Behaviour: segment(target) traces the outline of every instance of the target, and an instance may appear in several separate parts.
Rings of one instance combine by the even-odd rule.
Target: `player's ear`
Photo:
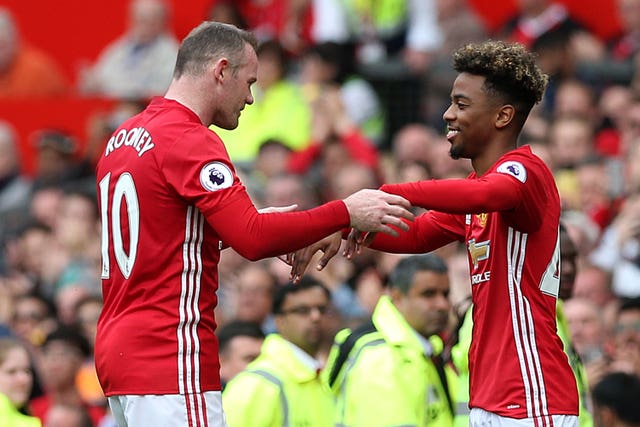
[[[502,128],[506,127],[510,123],[511,123],[515,115],[515,109],[513,105],[509,104],[506,104],[501,106],[497,113],[496,117],[495,126],[498,128]]]
[[[226,58],[221,58],[214,63],[213,68],[213,73],[216,80],[221,81],[223,80],[227,72],[228,72],[229,62]]]

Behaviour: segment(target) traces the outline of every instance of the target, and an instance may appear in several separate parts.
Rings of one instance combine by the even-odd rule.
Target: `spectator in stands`
[[[265,335],[258,323],[247,321],[233,320],[226,323],[216,331],[219,344],[220,368],[220,374],[223,390],[227,383],[232,379],[240,372],[245,369],[247,365],[258,357]]]
[[[260,145],[255,159],[252,163],[243,180],[247,186],[250,193],[254,193],[260,198],[271,180],[287,173],[287,167],[292,150],[287,145],[276,139],[268,139]],[[276,205],[265,205],[268,206],[282,206],[278,204]]]
[[[611,357],[610,369],[613,371],[622,371],[636,375],[640,375],[640,296],[635,298],[623,299],[621,303],[614,327],[613,346]]]
[[[427,254],[401,259],[388,278],[389,293],[378,300],[370,322],[353,330],[342,331],[338,334],[326,368],[323,372],[336,402],[335,424],[349,426],[451,426],[453,421],[453,404],[456,376],[452,370],[446,369],[441,357],[443,343],[438,335],[445,330],[450,312],[449,283],[446,264],[443,259],[433,254]]]
[[[333,426],[333,402],[319,376],[320,362],[315,358],[323,338],[322,322],[328,311],[330,303],[330,291],[319,282],[306,276],[297,284],[290,283],[278,289],[273,300],[273,310],[278,333],[269,334],[265,340],[259,357],[251,363],[227,385],[223,394],[223,403],[229,427],[260,427],[294,425],[313,427]]]
[[[319,199],[316,194],[316,190],[304,179],[297,175],[289,173],[285,173],[273,177],[266,182],[262,196],[262,200],[263,206],[286,206],[294,204],[298,205],[299,210],[309,209],[319,204]]]
[[[0,120],[0,247],[4,246],[8,235],[22,224],[28,207],[31,188],[31,181],[22,175],[18,143],[14,128],[8,123]],[[4,257],[0,255],[0,273],[6,271]]]
[[[94,354],[93,356],[98,318],[103,306],[102,298],[94,295],[88,295],[76,302],[73,317],[77,329],[85,338],[89,344],[91,352],[90,356],[86,358],[76,378],[76,384],[83,400],[90,403],[106,405],[106,400],[98,379],[95,367]]]
[[[634,78],[637,58],[637,54],[640,50],[640,0],[615,0],[610,3],[616,8],[618,20],[622,30],[608,44],[605,51],[597,57],[584,61],[578,65],[580,74],[593,84],[605,85],[616,84],[637,86],[638,80]]]
[[[0,121],[0,213],[6,221],[6,215],[13,211],[21,211],[27,207],[30,190],[30,184],[27,178],[22,174],[18,141],[17,136],[13,127],[10,123],[4,121]]]
[[[577,210],[564,210],[561,214],[562,221],[565,225],[569,234],[577,247],[579,254],[579,263],[582,264],[587,256],[593,249],[599,241],[600,235],[600,230],[598,225],[588,216],[584,212]]]
[[[356,73],[353,52],[347,46],[332,42],[324,42],[309,47],[299,61],[300,66],[299,81],[303,88],[303,93],[311,104],[319,96],[329,89],[337,90],[344,107],[341,113],[346,115],[361,131],[369,140],[378,146],[382,143],[385,129],[385,114],[378,95],[371,84],[366,80]]]
[[[538,55],[538,60],[542,70],[550,76],[550,80],[545,97],[545,109],[552,112],[554,104],[556,85],[563,80],[575,76],[576,62],[600,57],[604,50],[604,45],[580,22],[572,15],[563,3],[555,0],[517,0],[518,10],[515,16],[508,21],[499,32],[498,37],[514,42],[519,42]]]
[[[87,295],[101,295],[101,287],[99,276],[101,258],[100,253],[100,221],[97,204],[97,199],[92,191],[87,191],[79,187],[72,187],[67,189],[61,200],[52,230],[53,241],[50,249],[54,249],[60,252],[61,264],[57,265],[51,264],[52,294],[55,295],[66,287],[71,285],[78,286],[85,289]],[[74,309],[72,304],[68,309],[69,314]]]
[[[574,78],[568,78],[559,83],[556,91],[554,107],[551,113],[552,117],[573,116],[582,117],[591,122],[596,126],[599,124],[599,111],[596,102],[596,92],[594,87],[586,83]]]
[[[238,7],[237,3],[230,0],[214,0],[210,5],[208,10],[207,17],[208,20],[230,24],[243,29],[247,29],[247,24],[244,20]]]
[[[57,97],[66,94],[68,90],[68,82],[57,64],[44,52],[25,43],[22,39],[11,12],[5,7],[0,7],[0,98]]]
[[[72,327],[76,327],[75,307],[80,301],[93,295],[88,290],[86,285],[73,283],[74,284],[68,284],[56,291],[54,297],[54,301],[56,309],[57,317],[61,325]]]
[[[171,81],[178,49],[178,42],[169,29],[170,16],[169,3],[165,0],[131,0],[129,8],[129,22],[127,32],[106,46],[93,66],[81,71],[80,80],[80,92],[89,95],[98,95],[122,99],[144,99],[163,94]]]
[[[553,171],[560,195],[563,209],[580,209],[580,197],[575,168],[579,164],[594,155],[594,125],[586,117],[574,115],[567,115],[554,118],[550,125],[548,139],[550,156],[555,167]]]
[[[118,102],[106,111],[99,111],[88,117],[86,131],[87,136],[86,141],[86,150],[84,156],[87,161],[92,165],[96,164],[98,159],[102,154],[110,137],[120,125],[127,119],[141,112],[146,106],[146,102],[141,100],[123,99]]]
[[[576,282],[574,288],[573,297],[583,298],[595,303],[599,310],[603,310],[606,306],[615,301],[615,297],[611,289],[611,275],[605,270],[595,265],[589,263],[586,259],[576,276]]]
[[[362,166],[370,171],[376,179],[380,179],[379,157],[378,152],[370,140],[365,137],[362,131],[348,116],[338,90],[334,88],[325,90],[323,94],[315,99],[312,104],[311,139],[306,149],[296,151],[290,155],[288,167],[291,172],[303,175],[320,189],[325,200],[330,200],[332,196],[330,187],[339,171],[354,164]]]
[[[579,425],[585,427],[590,427],[593,425],[592,416],[589,403],[589,386],[585,368],[575,347],[573,344],[571,334],[564,312],[564,303],[568,300],[572,298],[577,270],[578,251],[567,230],[563,223],[561,223],[559,236],[560,244],[560,282],[557,302],[556,305],[556,317],[557,333],[563,343],[564,350],[568,357],[569,363],[575,376],[579,395]]]
[[[37,276],[39,291],[46,297],[54,300],[61,289],[71,285],[83,287],[85,292],[89,294],[99,294],[101,289],[99,279],[100,253],[99,222],[96,199],[91,191],[87,192],[81,187],[72,186],[62,189],[56,189],[60,192],[55,200],[55,212],[44,211],[52,218],[47,217],[47,221],[51,224],[50,233],[46,234],[41,230],[41,238],[46,240],[45,248],[31,247],[33,251],[46,251],[46,254],[36,261],[32,260],[27,261],[38,263],[34,267]],[[65,313],[70,313],[73,305],[69,305]],[[41,189],[38,193],[57,190]],[[68,314],[63,320],[68,321]]]
[[[278,284],[275,277],[269,272],[264,261],[261,261],[247,264],[239,273],[234,288],[235,292],[234,305],[235,320],[250,321],[258,323],[263,329],[265,333],[272,332],[274,328],[271,313],[271,309],[274,293]]]
[[[50,302],[37,294],[28,294],[13,297],[13,316],[9,325],[12,331],[30,350],[32,354],[37,355],[37,350],[44,342],[48,334],[52,332],[57,326],[54,309]]]
[[[434,57],[423,80],[425,118],[429,125],[440,126],[442,122],[442,116],[450,101],[450,89],[457,75],[450,65],[450,56],[454,50],[466,43],[479,42],[489,37],[488,33],[480,17],[474,11],[468,0],[436,0],[437,15],[438,23],[443,35],[443,43],[434,53]]]
[[[640,2],[637,0],[617,0],[615,3],[617,7],[618,16],[622,27],[622,31],[611,46],[609,46],[610,58],[618,62],[634,63],[636,54],[640,52]]]
[[[43,427],[94,427],[94,424],[86,409],[79,405],[74,405],[63,403],[55,403],[48,411]]]
[[[436,0],[412,1],[395,1],[361,2],[354,0],[349,0],[343,3],[350,25],[352,41],[356,44],[356,56],[358,63],[372,66],[372,72],[383,64],[399,60],[402,66],[417,74],[425,71],[434,53],[441,45],[443,41],[443,36],[437,20]]]
[[[391,152],[393,161],[396,167],[405,163],[412,162],[422,163],[429,166],[435,160],[433,156],[432,148],[436,141],[437,133],[434,129],[421,123],[408,123],[396,132],[392,137]]]
[[[20,412],[28,401],[33,383],[33,377],[30,358],[29,354],[20,342],[12,338],[0,338],[0,424],[4,427],[40,427],[41,423],[37,418],[26,415]]]
[[[94,166],[84,159],[80,159],[78,155],[78,143],[74,136],[63,130],[46,128],[34,132],[32,136],[32,143],[36,151],[36,167],[33,185],[34,191],[44,187],[54,187],[76,182],[81,183],[85,180],[88,184],[94,173]]]
[[[616,127],[620,136],[620,147],[619,151],[621,155],[625,154],[629,148],[635,141],[640,139],[640,100],[636,97],[634,92],[632,92],[632,99],[627,103],[623,104],[619,111],[618,109],[619,115],[617,116]]]
[[[608,359],[606,354],[605,341],[607,332],[598,306],[591,301],[583,298],[573,297],[564,303],[564,312],[573,345],[581,360],[585,367],[587,380],[591,386],[597,382],[608,369]]]
[[[229,23],[253,32],[260,42],[275,40],[283,47],[288,56],[297,57],[311,41],[312,13],[309,0],[212,0],[209,11],[209,19]],[[322,0],[326,3],[331,0]]]
[[[597,266],[612,274],[612,289],[616,296],[623,297],[635,297],[640,296],[640,193],[634,193],[624,201],[620,212],[611,224],[605,229],[600,243],[590,256],[590,261]]]
[[[575,171],[576,175],[577,189],[579,196],[580,209],[592,219],[598,226],[601,230],[608,226],[615,217],[619,210],[622,201],[619,195],[619,190],[615,188],[615,178],[612,172],[611,163],[606,158],[598,156],[593,156],[577,164]]]
[[[638,405],[638,396],[640,396],[640,377],[637,375],[619,372],[616,372],[605,375],[595,386],[593,390],[594,416],[594,427],[636,427],[640,426],[640,405]]]
[[[552,122],[549,131],[549,137],[550,151],[553,158],[553,161],[557,168],[566,169],[571,169],[594,154],[593,146],[594,130],[593,124],[588,117],[571,114],[556,117]]]
[[[625,193],[629,194],[640,193],[640,138],[632,142],[627,148],[623,164],[623,184]]]
[[[33,414],[45,422],[49,411],[54,405],[60,403],[84,406],[89,412],[93,423],[97,425],[106,414],[106,409],[102,406],[93,405],[83,401],[76,385],[76,377],[83,362],[90,353],[90,348],[84,337],[71,328],[59,328],[48,335],[42,347],[42,356],[38,364],[45,388],[45,394],[32,400],[29,406]]]

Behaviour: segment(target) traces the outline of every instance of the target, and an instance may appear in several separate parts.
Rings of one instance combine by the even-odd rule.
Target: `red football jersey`
[[[416,219],[410,231],[396,239],[380,235],[376,239],[373,248],[412,253],[431,251],[450,241],[459,240],[466,243],[471,275],[474,326],[469,357],[470,383],[470,406],[511,418],[538,417],[543,420],[554,414],[578,415],[578,398],[575,380],[556,330],[555,313],[559,282],[559,230],[560,201],[553,177],[546,165],[525,146],[504,154],[481,178],[472,174],[465,180],[428,181],[382,186],[384,191],[404,196],[414,204],[432,210]]]
[[[237,176],[221,140],[201,123],[196,114],[176,101],[156,97],[145,111],[123,123],[110,139],[97,166],[97,185],[102,224],[102,282],[104,305],[98,324],[95,354],[97,373],[106,395],[131,394],[173,394],[220,390],[218,347],[214,333],[217,280],[217,265],[221,248],[231,246],[250,260],[287,253],[306,246],[329,234],[349,225],[349,216],[343,201],[335,201],[309,211],[265,214],[258,213]]]

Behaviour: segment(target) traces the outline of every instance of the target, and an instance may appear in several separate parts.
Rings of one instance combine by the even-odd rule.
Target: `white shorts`
[[[108,402],[112,413],[118,427],[182,427],[186,426],[201,427],[227,427],[223,411],[220,391],[211,391],[206,393],[182,395],[178,394],[172,395],[120,395],[108,397]]]
[[[532,418],[515,419],[501,416],[484,410],[479,408],[472,408],[469,415],[470,421],[469,427],[579,427],[578,416],[564,415],[552,415],[550,419],[546,420],[541,417],[536,419]]]

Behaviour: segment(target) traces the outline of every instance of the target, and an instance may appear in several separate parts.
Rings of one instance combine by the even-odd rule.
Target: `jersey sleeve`
[[[394,253],[401,253],[408,254],[429,252],[456,240],[464,240],[464,224],[463,219],[458,215],[454,215],[433,211],[429,211],[417,217],[413,222],[405,221],[409,226],[409,230],[405,232],[398,230],[398,236],[396,237],[382,233],[377,234],[370,247],[373,249]]]
[[[386,192],[403,196],[413,204],[422,208],[455,214],[470,214],[509,210],[517,207],[522,198],[522,190],[515,179],[504,174],[496,173],[489,173],[481,178],[469,179],[455,179],[433,180],[396,184],[385,184],[380,189]]]
[[[475,214],[493,212],[499,212],[504,216],[506,221],[519,230],[529,232],[539,228],[548,205],[553,201],[557,193],[552,175],[540,162],[536,162],[523,153],[516,152],[500,159],[489,172],[479,178],[436,180],[397,184],[382,185],[381,190],[407,198],[414,205],[447,213],[458,214]]]
[[[546,211],[550,209],[553,203],[558,203],[558,195],[553,176],[541,160],[525,151],[517,151],[506,156],[498,162],[492,175],[502,176],[510,179],[513,185],[517,186],[520,196],[520,200],[515,207],[502,213],[506,221],[515,228],[521,231],[530,232],[537,230],[541,225]]]
[[[303,248],[351,224],[346,205],[341,201],[333,201],[313,209],[305,211],[282,213],[259,213],[253,203],[244,186],[240,181],[222,143],[217,138],[213,132],[207,131],[198,138],[205,139],[197,145],[189,144],[191,148],[165,160],[162,166],[168,184],[188,203],[195,205],[205,216],[207,221],[220,237],[224,245],[231,246],[246,259],[255,260],[271,256],[276,256]]]
[[[247,259],[252,260],[288,253],[305,247],[349,225],[349,215],[345,205],[342,201],[333,201],[315,208],[305,211],[282,213],[259,213],[246,193],[234,196],[224,207],[210,211],[203,211],[208,220],[214,227],[224,243],[230,246]]]

